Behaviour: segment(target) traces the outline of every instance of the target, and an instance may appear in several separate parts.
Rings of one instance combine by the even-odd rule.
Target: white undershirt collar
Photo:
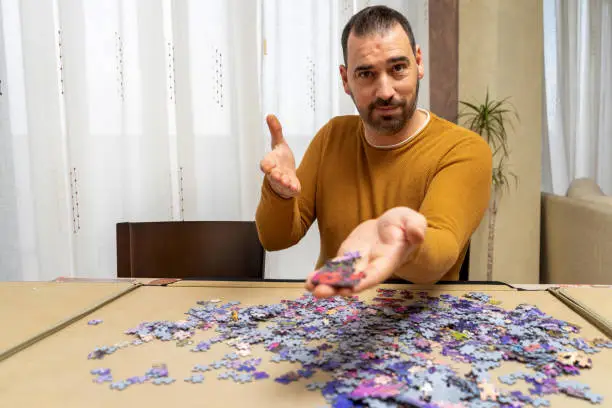
[[[430,112],[424,109],[418,108],[418,110],[424,112],[427,117],[423,124],[416,130],[416,132],[411,135],[407,138],[402,141],[392,145],[379,146],[371,143],[364,137],[367,143],[372,147],[377,149],[386,150],[394,149],[406,144],[420,133],[422,132],[425,127],[426,127],[430,120]]]

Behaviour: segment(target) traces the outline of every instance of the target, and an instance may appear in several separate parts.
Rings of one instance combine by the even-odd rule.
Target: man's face
[[[413,53],[409,38],[401,26],[397,23],[393,28],[382,34],[376,33],[360,37],[349,34],[347,49],[347,66],[340,67],[345,92],[351,96],[361,117],[370,128],[380,135],[393,135],[403,129],[416,110],[419,82],[424,73],[420,47],[416,46],[416,55]]]

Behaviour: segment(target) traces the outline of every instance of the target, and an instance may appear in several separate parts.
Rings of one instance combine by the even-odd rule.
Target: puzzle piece
[[[175,383],[175,379],[168,377],[157,377],[159,378],[154,378],[152,381],[153,384],[158,385],[168,385],[173,383],[174,381]]]
[[[329,260],[315,273],[311,280],[314,285],[325,284],[337,288],[351,288],[356,286],[366,275],[362,272],[355,272],[355,264],[360,258],[359,252],[349,252],[343,256]]]
[[[129,385],[127,382],[123,381],[118,381],[120,382],[111,383],[110,386],[111,389],[122,390],[123,390],[129,386]]]
[[[194,384],[197,383],[202,383],[204,380],[204,376],[200,374],[196,374],[194,375],[193,375],[184,379],[185,382],[189,382]]]
[[[590,358],[585,355],[578,352],[563,352],[558,354],[557,359],[560,363],[565,365],[572,366],[577,366],[581,368],[591,368],[592,362]]]
[[[493,401],[497,401],[498,397],[498,393],[495,389],[494,385],[489,383],[484,382],[477,385],[480,390],[480,398],[482,401],[486,401],[490,400]]]

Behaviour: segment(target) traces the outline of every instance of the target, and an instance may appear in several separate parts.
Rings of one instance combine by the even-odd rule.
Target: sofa
[[[541,193],[541,218],[540,279],[541,283],[570,284],[612,284],[612,196],[607,196],[591,178],[580,178],[572,182],[565,196],[546,193]]]

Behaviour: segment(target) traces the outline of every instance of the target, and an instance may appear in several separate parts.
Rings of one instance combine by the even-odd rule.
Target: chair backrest
[[[225,278],[260,279],[264,278],[265,252],[259,240],[254,222],[231,221],[182,221],[178,222],[164,222],[118,223],[116,227],[117,249],[117,277],[178,278],[204,278],[221,279]]]
[[[470,249],[471,239],[468,243],[466,253],[460,269],[459,276],[459,281],[469,281],[469,273],[470,253]]]

